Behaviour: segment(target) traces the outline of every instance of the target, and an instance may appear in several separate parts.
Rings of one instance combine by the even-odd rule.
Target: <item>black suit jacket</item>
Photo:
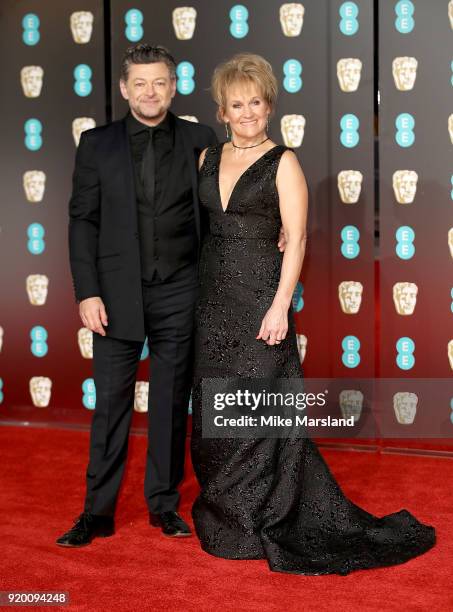
[[[125,339],[143,341],[145,337],[136,195],[134,182],[133,167],[125,118],[107,125],[82,132],[77,152],[73,181],[73,190],[69,205],[69,240],[70,262],[75,294],[77,301],[96,296],[101,297],[106,307],[109,323],[106,331],[108,336]],[[193,192],[193,204],[198,237],[202,237],[198,196],[198,156],[204,148],[217,142],[216,135],[210,127],[175,117],[175,128],[182,137],[190,170]]]

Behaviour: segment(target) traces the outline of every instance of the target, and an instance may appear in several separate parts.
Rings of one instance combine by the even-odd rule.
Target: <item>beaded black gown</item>
[[[192,509],[194,524],[203,550],[215,556],[230,559],[267,559],[270,570],[302,574],[347,574],[354,570],[399,564],[430,549],[435,543],[435,529],[419,522],[405,509],[378,519],[346,498],[312,440],[305,438],[212,439],[202,437],[201,410],[201,378],[288,378],[301,376],[293,317],[290,311],[288,337],[280,345],[270,346],[256,339],[263,317],[271,304],[278,286],[282,256],[276,247],[281,224],[275,179],[279,161],[286,148],[279,145],[269,150],[242,174],[232,192],[226,211],[222,208],[219,187],[219,168],[222,144],[208,149],[200,174],[199,194],[201,206],[209,219],[209,231],[203,243],[200,264],[200,294],[196,312],[195,335],[195,374],[192,403],[193,423],[191,443],[192,461],[201,489]]]

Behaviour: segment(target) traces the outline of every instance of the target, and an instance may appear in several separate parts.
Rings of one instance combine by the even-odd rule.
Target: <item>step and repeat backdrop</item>
[[[104,17],[102,0],[91,0],[86,4],[71,0],[63,2],[5,0],[0,5],[0,50],[3,83],[1,100],[2,132],[1,154],[0,279],[0,379],[1,391],[0,418],[24,421],[55,421],[65,423],[87,423],[91,418],[83,402],[82,384],[91,377],[91,363],[81,355],[78,345],[79,324],[69,271],[67,237],[68,204],[75,153],[82,129],[105,123]]]
[[[438,0],[429,3],[391,0],[379,3],[379,58],[374,58],[375,15],[372,1],[305,0],[302,4],[255,0],[240,4],[224,0],[191,0],[189,7],[177,2],[112,1],[105,16],[103,1],[63,2],[5,0],[0,8],[0,43],[5,90],[1,102],[4,120],[2,198],[0,225],[0,419],[75,425],[88,423],[97,398],[91,376],[92,336],[79,322],[69,270],[67,246],[67,211],[75,153],[81,131],[106,122],[106,108],[116,120],[128,111],[118,87],[120,60],[125,48],[139,41],[168,46],[177,60],[177,93],[172,110],[178,115],[213,126],[224,141],[224,128],[217,123],[208,85],[216,64],[243,50],[260,54],[271,62],[280,85],[279,102],[269,130],[273,140],[294,148],[303,167],[310,189],[309,237],[304,268],[293,298],[302,371],[306,377],[346,379],[338,401],[338,410],[359,419],[367,400],[357,380],[379,376],[392,379],[372,408],[392,435],[420,437],[420,412],[436,420],[436,431],[448,438],[452,429],[453,391],[444,383],[453,381],[453,103],[453,2]],[[146,427],[148,345],[144,344],[136,389],[134,427]],[[374,104],[376,69],[379,73],[379,142]],[[425,395],[415,386],[417,378],[438,379],[438,385],[422,385]]]
[[[379,273],[380,318],[379,341],[379,376],[401,379],[389,385],[382,400],[394,398],[395,406],[399,403],[404,414],[403,424],[397,426],[389,421],[390,414],[381,409],[387,428],[397,434],[414,429],[452,437],[453,430],[453,2],[443,1],[426,2],[405,0],[398,2],[379,2],[379,85],[380,94],[379,123],[380,210]]]

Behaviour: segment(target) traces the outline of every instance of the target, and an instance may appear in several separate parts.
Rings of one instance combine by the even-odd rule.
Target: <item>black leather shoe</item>
[[[88,545],[96,537],[108,537],[114,535],[114,521],[113,517],[96,515],[84,512],[75,520],[72,528],[55,541],[58,545],[66,547],[80,547]]]
[[[149,516],[151,526],[161,527],[162,533],[167,536],[172,537],[188,537],[192,535],[190,528],[180,516],[174,511],[169,511],[157,514],[150,513]]]

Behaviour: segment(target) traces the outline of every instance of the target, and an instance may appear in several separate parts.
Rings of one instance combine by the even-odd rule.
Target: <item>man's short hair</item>
[[[174,58],[166,48],[160,45],[154,46],[143,43],[138,43],[138,44],[131,46],[126,50],[122,59],[121,68],[120,79],[127,82],[130,64],[148,64],[162,62],[166,64],[169,69],[171,78],[176,78],[176,64]]]

